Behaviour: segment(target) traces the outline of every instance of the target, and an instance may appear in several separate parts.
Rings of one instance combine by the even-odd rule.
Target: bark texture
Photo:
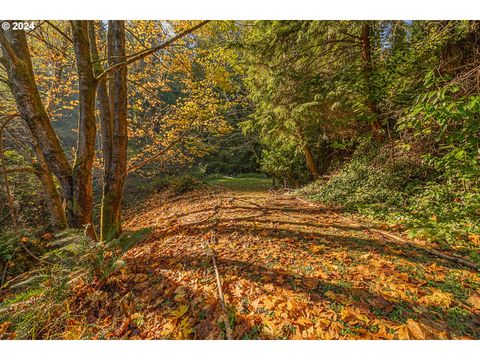
[[[91,237],[96,238],[93,223],[92,213],[93,205],[93,187],[92,168],[95,155],[95,144],[96,128],[95,111],[96,79],[93,68],[90,45],[88,26],[88,21],[72,21],[72,37],[76,58],[78,77],[79,105],[78,132],[78,138],[75,161],[72,171],[74,192],[74,211],[77,212],[79,224],[72,224],[76,227],[86,224],[89,225],[87,232]]]
[[[127,170],[126,164],[127,160],[127,146],[128,142],[127,133],[127,72],[125,46],[125,34],[124,21],[109,21],[108,28],[108,57],[109,67],[116,67],[110,78],[108,92],[110,117],[104,116],[105,121],[110,121],[111,134],[108,125],[103,127],[105,136],[104,149],[110,161],[105,161],[103,193],[101,215],[101,240],[107,241],[118,236],[121,232],[121,208],[125,181]],[[125,65],[118,66],[121,62]]]

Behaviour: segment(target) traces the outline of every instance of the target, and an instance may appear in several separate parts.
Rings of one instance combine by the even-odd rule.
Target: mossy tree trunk
[[[109,100],[109,110],[110,116],[105,115],[103,120],[112,122],[103,125],[105,138],[103,150],[106,154],[104,169],[104,178],[101,217],[101,240],[107,241],[121,234],[121,210],[125,180],[127,171],[126,167],[128,138],[127,133],[127,64],[120,66],[114,71],[109,80],[108,96]],[[108,60],[110,68],[126,61],[125,43],[125,32],[124,21],[109,21],[108,28]]]
[[[78,140],[74,165],[72,170],[74,191],[75,210],[78,214],[79,224],[73,224],[77,226],[86,224],[88,225],[87,232],[92,238],[96,238],[93,222],[92,214],[93,206],[93,186],[92,169],[95,153],[96,120],[95,117],[95,105],[96,87],[97,85],[92,62],[88,26],[88,21],[71,21],[72,31],[72,38],[75,52],[78,76],[79,100]]]

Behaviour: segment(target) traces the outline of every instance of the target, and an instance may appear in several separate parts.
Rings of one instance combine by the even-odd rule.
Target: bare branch
[[[54,24],[50,21],[46,20],[44,21],[48,24],[61,35],[68,41],[71,43],[73,43],[73,41],[70,36],[69,36]]]
[[[18,173],[27,172],[37,174],[40,172],[38,170],[32,167],[14,167],[12,168],[7,168],[3,170],[3,173],[6,174]]]
[[[180,33],[169,40],[159,45],[147,50],[141,51],[135,54],[128,56],[126,62],[118,63],[106,69],[97,77],[97,81],[99,81],[110,73],[123,66],[128,65],[134,62],[142,59],[160,50],[169,46],[179,39],[184,37],[207,24],[211,20],[206,20]]]

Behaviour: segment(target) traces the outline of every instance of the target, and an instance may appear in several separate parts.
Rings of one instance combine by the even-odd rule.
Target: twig
[[[3,270],[2,277],[0,286],[0,290],[2,288],[5,280],[7,270],[9,263],[9,261],[7,261],[5,265],[4,272]]]
[[[295,197],[295,199],[304,203],[312,207],[316,207],[316,205],[301,198],[297,197]]]
[[[202,219],[194,223],[188,225],[192,226],[195,226],[208,221],[212,218],[217,215],[219,210],[219,206],[217,205],[216,205],[213,210],[213,213],[208,216],[204,219]]]
[[[235,200],[249,204],[254,206],[259,209],[264,213],[268,212],[268,208],[263,207],[260,205],[251,201],[240,198],[237,197],[232,195],[230,201],[232,202]],[[232,190],[232,189],[226,186],[221,185],[217,184],[210,184],[210,186],[215,187],[217,187],[228,190]]]
[[[18,224],[18,220],[15,208],[13,196],[11,192],[8,177],[6,170],[6,163],[3,146],[3,131],[5,124],[6,126],[7,120],[0,128],[0,159],[2,170],[4,181],[4,187],[8,202],[8,206],[12,220],[12,223],[16,234],[18,235],[19,231]]]
[[[214,252],[213,251],[208,244],[206,244],[207,250],[210,254],[212,258],[212,261],[215,273],[216,280],[219,298],[223,313],[224,322],[226,334],[228,340],[232,340],[233,338],[228,316],[228,312],[226,306],[219,273]]]
[[[206,240],[204,244],[207,254],[211,256],[215,274],[217,286],[218,293],[221,306],[223,313],[223,317],[225,328],[226,336],[228,340],[233,340],[232,331],[229,321],[227,308],[226,306],[219,273],[217,265],[215,253]],[[216,205],[212,214],[206,219],[201,221],[206,221],[218,213],[222,206],[222,201],[220,205]],[[214,229],[213,237],[217,236],[216,235],[216,229]]]
[[[7,281],[0,287],[0,290],[7,287],[8,285],[18,279],[35,272],[37,270],[33,270],[31,271],[22,273]]]
[[[5,282],[6,275],[8,267],[9,264],[11,259],[14,257],[18,249],[19,248],[15,248],[15,249],[12,254],[12,255],[8,261],[7,259],[5,266],[2,276],[0,287],[0,289],[4,287],[3,286]]]
[[[19,242],[20,246],[32,257],[36,260],[40,262],[46,263],[52,265],[53,265],[52,263],[43,259],[39,258],[34,254],[20,241]]]

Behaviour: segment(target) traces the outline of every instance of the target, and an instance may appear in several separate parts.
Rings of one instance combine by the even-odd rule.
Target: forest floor
[[[270,191],[266,182],[253,186],[246,181],[231,181],[227,179],[174,198],[167,198],[164,193],[155,194],[140,205],[127,211],[126,231],[153,228],[147,238],[125,254],[126,268],[109,278],[107,284],[89,294],[82,301],[88,308],[88,331],[81,322],[71,322],[70,336],[101,338],[156,339],[222,339],[227,337],[225,320],[227,312],[232,339],[449,339],[480,338],[480,277],[478,271],[435,256],[419,249],[430,245],[419,243],[416,248],[404,243],[389,241],[371,228],[343,216],[340,212],[303,201],[290,194]],[[216,262],[226,306],[224,311],[219,298],[212,253]]]

